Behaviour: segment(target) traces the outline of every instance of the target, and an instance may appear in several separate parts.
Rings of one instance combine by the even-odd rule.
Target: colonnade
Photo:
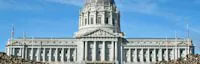
[[[43,48],[37,47],[39,48],[13,48],[13,52],[15,52],[11,54],[17,56],[21,56],[23,58],[30,60],[38,61],[49,62],[73,62],[77,61],[77,48]]]
[[[161,60],[167,61],[171,60],[185,57],[188,53],[188,49],[186,48],[125,48],[123,52],[124,52],[123,54],[124,60],[122,61],[126,62],[130,62],[128,63],[133,62],[152,62],[163,61]]]
[[[113,61],[117,60],[117,43],[114,41],[84,41],[84,59],[87,61]]]

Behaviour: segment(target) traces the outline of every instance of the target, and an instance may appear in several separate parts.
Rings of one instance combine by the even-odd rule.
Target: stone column
[[[13,55],[14,55],[13,52],[13,46],[11,46],[11,48],[10,52],[11,50],[10,54]]]
[[[12,55],[17,56],[15,55],[16,51],[15,53],[15,48],[13,46],[12,50],[13,48],[13,52]]]
[[[180,58],[180,48],[177,48],[177,50],[178,54],[177,52],[178,58]]]
[[[52,48],[49,48],[49,62],[51,62],[52,54]]]
[[[141,58],[141,60],[140,58],[141,62],[144,62],[144,51],[142,47],[141,51],[141,55],[142,53]]]
[[[116,20],[113,20],[113,14],[114,13],[110,12],[109,24],[112,25],[113,25],[113,22],[111,22]]]
[[[162,61],[162,49],[160,47],[159,52],[159,61]]]
[[[127,62],[131,62],[131,49],[128,49],[127,54]]]
[[[58,48],[56,48],[55,55],[55,61],[58,62]]]
[[[24,52],[25,51],[24,48],[25,47],[21,48],[22,50],[22,58],[26,58],[23,56],[25,55]],[[13,55],[12,52],[11,55]]]
[[[74,62],[75,59],[75,48],[72,48],[72,56]]]
[[[37,61],[40,61],[40,48],[38,48],[37,51]],[[23,55],[22,54],[22,56],[23,56]]]
[[[186,55],[190,54],[186,51],[188,51],[186,47],[185,49],[185,54],[184,55],[186,58]]]
[[[153,56],[152,61],[155,62],[156,62],[156,56],[157,58],[156,49],[154,49],[153,52]]]
[[[27,49],[29,48],[25,47],[24,48],[24,56],[27,61],[28,57],[28,54]],[[14,50],[14,49],[13,48],[13,50]]]
[[[88,55],[87,57],[88,51],[87,52],[88,49],[88,45],[87,47],[88,43],[89,42],[85,42],[85,61],[89,60],[88,59]]]
[[[188,54],[192,53],[190,51],[190,46],[188,46],[187,49],[187,54]],[[188,45],[189,45],[189,44],[188,43]]]
[[[96,61],[96,41],[94,41],[93,44],[93,56],[92,60],[95,61]]]
[[[6,51],[8,52],[6,52],[9,57],[11,55],[10,50],[11,49],[9,45],[7,48],[6,46]]]
[[[79,19],[79,27],[83,26],[82,25],[82,14],[80,14]]]
[[[105,15],[106,17],[106,13],[107,12],[103,11],[103,13],[102,17],[103,15],[102,19],[101,24],[105,24],[105,17],[106,19]]]
[[[75,61],[77,61],[77,48],[75,48],[75,55],[74,53],[75,57]]]
[[[137,49],[135,47],[134,54],[134,62],[138,62],[137,59],[138,55],[137,57]]]
[[[169,52],[167,47],[165,54],[166,52],[165,59],[167,62],[169,59],[169,53],[168,55]]]
[[[150,62],[150,49],[148,48],[146,53],[147,53],[146,57],[147,55],[146,60],[148,62]]]
[[[67,55],[68,58],[69,63],[70,61],[70,48],[68,48],[68,57]]]
[[[102,51],[101,60],[104,61],[105,61],[105,41],[103,41],[102,44]]]
[[[111,50],[110,57],[111,55],[110,60],[113,61],[114,59],[114,41],[112,41],[111,44],[111,48],[110,52]]]
[[[31,52],[31,60],[33,60],[34,52],[33,51],[34,49],[32,47]]]
[[[88,16],[87,14],[87,24],[85,25],[89,25],[90,13],[91,12],[87,12]]]
[[[96,25],[97,17],[97,11],[95,11],[94,14],[93,19],[94,17],[93,21],[93,24]]]
[[[42,59],[43,57],[43,62],[45,62],[45,48],[43,48],[42,52],[43,50],[43,52]]]
[[[64,48],[62,48],[61,57],[61,61],[64,62]]]
[[[46,57],[46,51],[44,47],[43,50],[43,62],[45,62],[45,57],[46,59],[45,55]]]
[[[13,50],[12,46],[10,46],[9,49],[9,55],[13,55],[13,52],[12,54]],[[22,51],[21,50],[21,52],[22,52]]]
[[[118,57],[117,52],[118,48],[117,50],[118,46],[117,48],[117,42],[115,42],[115,49],[114,47],[115,51],[115,61],[117,61],[117,55]]]
[[[172,55],[172,60],[176,59],[175,58],[175,49],[173,48],[171,53]]]
[[[23,52],[22,48],[20,48],[20,52],[21,58],[23,56]],[[11,51],[12,49],[10,47],[10,56],[12,54]]]
[[[177,55],[178,57],[177,48],[176,46],[174,52],[174,56],[175,58],[173,59],[178,59]]]

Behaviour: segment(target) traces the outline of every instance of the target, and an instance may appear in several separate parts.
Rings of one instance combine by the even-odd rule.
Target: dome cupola
[[[75,34],[78,35],[84,34],[86,33],[97,29],[101,29],[111,32],[115,33],[119,33],[121,32],[120,29],[120,13],[117,8],[115,4],[114,0],[85,0],[85,2],[84,6],[80,12],[79,21],[79,31]]]

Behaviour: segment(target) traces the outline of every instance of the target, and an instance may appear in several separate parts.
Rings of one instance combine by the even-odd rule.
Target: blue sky
[[[133,38],[160,38],[171,37],[171,38],[175,37],[175,30],[178,34],[176,35],[183,38],[186,37],[186,32],[187,30],[186,25],[189,24],[190,30],[190,35],[193,40],[196,49],[195,53],[200,53],[200,43],[199,45],[200,39],[200,4],[200,0],[115,0],[118,7],[121,12],[121,28],[124,33],[125,31],[126,37]],[[23,32],[27,32],[27,36],[30,37],[73,37],[74,32],[76,32],[78,27],[78,20],[79,12],[82,6],[83,2],[83,0],[0,0],[0,51],[4,51],[7,41],[10,37],[10,33],[12,24],[16,25],[15,26],[15,36],[18,37],[22,37]]]

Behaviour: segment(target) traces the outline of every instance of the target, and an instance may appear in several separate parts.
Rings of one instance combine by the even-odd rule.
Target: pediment
[[[83,37],[115,37],[118,36],[114,34],[116,33],[112,33],[101,29],[98,29],[87,33],[82,36]]]

